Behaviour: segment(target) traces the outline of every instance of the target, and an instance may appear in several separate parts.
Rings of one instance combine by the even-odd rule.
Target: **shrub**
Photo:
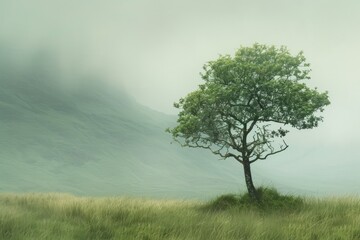
[[[278,192],[275,188],[267,188],[261,187],[257,190],[259,195],[260,201],[260,206],[258,207],[265,209],[283,209],[293,210],[297,209],[302,206],[303,206],[304,202],[304,199],[298,196],[288,195],[283,195]],[[244,194],[247,195],[249,194]]]
[[[238,207],[240,202],[239,196],[237,196],[234,194],[225,194],[227,195],[222,195],[218,197],[209,203],[206,207],[207,207],[213,210],[223,210],[234,207]]]
[[[257,191],[259,196],[260,202],[254,202],[250,197],[248,193],[242,194],[243,195],[228,194],[220,196],[213,200],[209,202],[206,206],[207,209],[216,210],[223,210],[231,208],[254,208],[264,210],[275,210],[279,209],[284,210],[295,210],[300,208],[304,203],[304,199],[298,196],[287,195],[283,195],[279,193],[275,188],[269,188],[261,187],[257,189]]]

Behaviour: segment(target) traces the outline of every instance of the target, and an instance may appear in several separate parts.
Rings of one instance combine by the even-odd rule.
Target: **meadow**
[[[81,197],[65,194],[56,193],[38,194],[4,194],[0,195],[0,239],[10,240],[15,239],[129,239],[149,240],[154,239],[244,239],[248,240],[259,239],[269,240],[274,239],[360,239],[360,200],[356,198],[344,198],[304,199],[294,208],[279,207],[265,208],[254,207],[243,205],[232,205],[232,196],[223,196],[212,201],[172,200],[161,200],[119,197],[102,198],[94,197]]]

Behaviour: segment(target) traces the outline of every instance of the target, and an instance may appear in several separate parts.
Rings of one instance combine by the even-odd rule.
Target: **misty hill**
[[[231,165],[216,160],[214,156],[203,151],[183,149],[176,144],[171,144],[171,137],[164,131],[167,127],[172,126],[176,120],[175,116],[169,116],[142,106],[120,89],[108,86],[97,79],[93,80],[89,76],[81,79],[67,79],[45,59],[37,59],[31,64],[22,68],[2,62],[0,82],[0,191],[5,192],[67,192],[86,195],[128,195],[178,197],[205,197],[232,190],[239,191],[241,166],[231,176]],[[78,82],[73,84],[70,80]]]
[[[0,47],[0,192],[67,192],[84,195],[123,195],[180,198],[210,198],[223,193],[244,191],[242,166],[231,159],[223,161],[204,150],[182,148],[176,144],[170,144],[172,140],[169,134],[165,133],[165,129],[175,124],[177,116],[170,116],[150,109],[139,104],[121,88],[113,86],[90,72],[86,74],[76,73],[71,74],[62,70],[52,58],[45,54],[34,55],[31,59],[23,58],[20,52],[15,58],[13,49]],[[302,132],[289,140],[290,149],[266,161],[254,164],[252,168],[255,185],[273,186],[283,192],[313,195],[355,194],[360,192],[358,174],[354,162],[360,155],[352,146],[345,148],[330,148],[325,145],[308,143],[315,133],[311,130]],[[343,159],[344,152],[353,157]],[[328,164],[332,161],[338,164]]]

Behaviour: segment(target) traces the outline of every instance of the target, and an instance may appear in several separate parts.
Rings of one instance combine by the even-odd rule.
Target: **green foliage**
[[[323,111],[325,106],[330,104],[327,92],[321,93],[306,86],[302,81],[310,79],[309,75],[310,69],[302,52],[294,56],[284,47],[278,47],[255,44],[251,47],[242,47],[236,51],[234,56],[226,55],[205,64],[202,77],[205,82],[195,91],[180,99],[174,106],[180,110],[176,126],[168,131],[178,143],[186,147],[207,149],[225,159],[231,157],[243,164],[247,188],[252,200],[259,202],[252,180],[250,164],[286,150],[289,146],[283,139],[290,130],[281,127],[289,126],[299,129],[309,129],[317,126],[322,119],[318,113]]]
[[[229,194],[220,196],[206,205],[205,209],[218,210],[225,210],[230,208],[234,208],[245,209],[254,208],[263,210],[267,211],[278,210],[299,210],[304,204],[304,200],[303,198],[290,195],[283,195],[279,193],[276,189],[272,188],[267,188],[261,187],[256,190],[259,196],[260,202],[254,202],[249,193],[246,193],[241,195]]]
[[[318,239],[334,239],[355,240],[360,238],[359,223],[360,199],[303,199],[303,206],[296,211],[286,211],[282,208],[265,211],[256,207],[234,207],[226,208],[221,211],[203,210],[208,203],[189,201],[174,201],[116,198],[82,198],[61,194],[40,194],[12,195],[0,194],[0,239],[12,240],[19,239],[74,239],[78,240],[105,239],[171,239],[178,240],[189,239],[270,240],[291,239],[295,240]],[[272,190],[264,190],[264,194],[273,199],[279,199]],[[222,197],[223,202],[233,203],[232,197]]]
[[[321,93],[306,86],[302,81],[310,79],[309,75],[310,69],[302,52],[294,56],[284,47],[278,47],[255,44],[251,47],[243,47],[237,50],[233,57],[229,55],[221,56],[216,60],[208,62],[205,66],[202,75],[204,82],[197,90],[180,99],[174,106],[180,109],[177,126],[168,130],[176,140],[184,146],[205,148],[224,158],[232,157],[241,162],[254,162],[284,150],[288,147],[284,141],[276,150],[275,140],[283,138],[289,131],[280,127],[286,125],[301,129],[315,128],[323,118],[317,114],[323,111],[325,106],[330,104],[327,92]]]

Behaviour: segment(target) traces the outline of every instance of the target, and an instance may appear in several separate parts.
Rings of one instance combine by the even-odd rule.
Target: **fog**
[[[0,4],[0,34],[2,41],[12,43],[15,51],[32,51],[46,49],[55,52],[58,59],[68,68],[103,72],[114,81],[122,84],[140,102],[162,112],[175,113],[172,103],[196,87],[201,82],[199,74],[204,63],[215,58],[220,54],[231,54],[241,45],[249,45],[255,42],[288,46],[294,53],[303,50],[313,68],[311,84],[323,89],[329,90],[334,107],[344,110],[344,106],[350,109],[352,104],[356,104],[355,98],[359,85],[356,81],[356,65],[359,61],[359,35],[357,25],[360,19],[356,11],[360,5],[357,1],[342,1],[341,3],[325,1],[231,1],[170,1],[59,1],[34,0],[30,1],[2,0]]]
[[[326,175],[324,182],[337,176],[347,185],[357,179],[356,175],[346,176],[348,170],[360,167],[358,149],[360,131],[357,125],[360,121],[359,97],[360,87],[358,72],[358,65],[360,61],[360,34],[358,30],[360,2],[347,0],[341,1],[287,1],[283,0],[267,1],[263,0],[247,1],[224,0],[220,1],[178,1],[154,0],[114,1],[116,0],[96,1],[0,0],[0,44],[8,46],[10,51],[20,59],[27,59],[42,51],[51,53],[64,73],[85,73],[96,74],[109,83],[125,89],[140,103],[158,111],[169,114],[177,114],[172,104],[202,83],[199,74],[204,63],[216,58],[220,54],[231,54],[242,45],[247,46],[256,42],[261,43],[287,46],[294,54],[302,50],[312,67],[310,86],[316,86],[321,91],[329,90],[331,104],[324,112],[324,122],[317,129],[306,131],[295,131],[289,135],[288,142],[291,147],[295,146],[283,159],[291,156],[299,161],[294,161],[294,166],[304,159],[308,160],[298,167],[285,167],[287,174],[301,179],[301,171],[310,168],[316,169],[310,173]],[[344,169],[338,175],[338,169]],[[268,164],[271,170],[270,160]]]

